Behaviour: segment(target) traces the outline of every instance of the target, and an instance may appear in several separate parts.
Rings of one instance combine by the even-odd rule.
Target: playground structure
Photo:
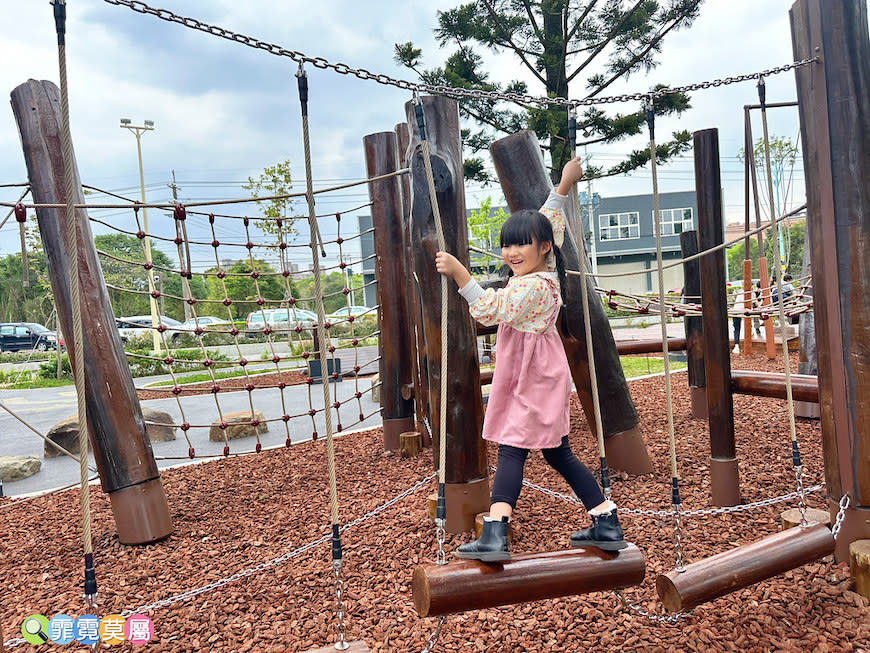
[[[481,379],[477,361],[477,330],[457,296],[449,298],[447,313],[450,335],[447,365],[449,383],[446,388],[448,412],[442,413],[437,408],[445,391],[439,383],[443,375],[442,354],[437,347],[448,337],[439,321],[442,315],[433,299],[438,294],[440,282],[431,263],[437,243],[434,237],[435,220],[443,220],[448,248],[467,258],[467,236],[464,230],[464,200],[461,183],[461,158],[458,151],[458,123],[452,101],[442,98],[424,97],[421,104],[426,116],[436,203],[432,202],[419,130],[415,130],[414,102],[405,107],[411,129],[405,134],[402,129],[366,137],[367,171],[369,175],[378,272],[380,334],[384,343],[380,364],[384,426],[383,448],[388,451],[397,450],[399,433],[431,423],[433,450],[445,440],[446,462],[435,468],[445,473],[445,526],[449,533],[468,531],[475,515],[488,507],[488,472],[485,447],[478,437],[483,408],[479,390]],[[814,268],[814,302],[823,303],[830,310],[817,332],[819,348],[819,376],[815,388],[821,409],[829,508],[841,535],[837,542],[837,559],[848,559],[848,542],[870,537],[865,527],[868,485],[867,450],[869,438],[863,429],[867,421],[861,419],[861,401],[849,402],[848,397],[861,397],[863,377],[853,372],[856,358],[838,357],[840,353],[861,347],[838,347],[834,343],[851,343],[862,337],[861,324],[867,324],[866,287],[870,281],[864,277],[845,277],[843,268],[833,265],[839,258],[858,261],[844,269],[863,270],[860,258],[868,256],[866,251],[847,249],[857,242],[867,242],[858,237],[844,239],[836,236],[844,229],[867,229],[867,224],[837,223],[857,208],[859,215],[868,215],[868,207],[861,205],[860,183],[835,168],[842,163],[829,155],[825,160],[815,148],[827,138],[846,147],[866,146],[866,137],[848,136],[849,130],[864,134],[855,124],[861,112],[847,112],[818,117],[826,103],[816,97],[826,85],[844,81],[836,77],[829,82],[825,73],[839,65],[838,57],[860,60],[860,52],[867,47],[866,40],[847,46],[829,37],[830,26],[813,15],[815,3],[804,0],[793,9],[796,60],[808,59],[817,42],[826,47],[819,63],[797,67],[801,114],[807,170],[819,177],[808,181],[808,214],[825,218],[811,224],[819,233],[813,242],[826,244],[825,252],[813,251],[818,263]],[[603,345],[595,328],[584,333],[584,322],[593,327],[601,303],[593,302],[587,305],[598,308],[586,312],[588,323],[582,310],[571,314],[567,333],[563,334],[580,400],[592,432],[600,430],[603,443],[616,451],[607,451],[608,463],[620,462],[616,468],[637,473],[653,470],[641,434],[642,430],[618,364],[619,345],[613,340],[605,319]],[[716,478],[716,466],[723,468],[712,484],[713,505],[735,506],[741,499],[737,477],[737,458],[733,449],[734,429],[732,394],[738,388],[793,398],[795,379],[786,371],[781,384],[771,377],[762,380],[768,387],[775,386],[777,390],[759,390],[742,376],[731,374],[727,343],[727,330],[722,331],[726,309],[723,284],[702,269],[703,339],[703,368],[705,376],[704,395],[711,432],[711,475]],[[539,204],[547,183],[543,167],[527,165],[536,146],[524,133],[503,140],[492,152],[511,209]],[[82,299],[94,299],[94,309],[78,309],[93,318],[107,307],[95,253],[87,254],[90,242],[88,220],[81,206],[77,211],[79,261],[85,256],[91,257],[87,265],[62,267],[63,251],[59,251],[52,264],[52,272],[60,288],[70,276],[82,279]],[[799,545],[802,555],[784,555],[788,562],[778,567],[769,563],[761,572],[749,573],[738,583],[740,587],[830,553],[827,541],[833,541],[827,528],[810,527],[805,533],[798,530],[783,535],[787,540],[808,542]],[[145,460],[145,470],[133,472],[134,481],[126,483],[106,483],[116,473],[107,460],[125,457],[106,454],[104,462],[98,457],[104,489],[110,494],[145,481],[160,483],[152,472],[147,449],[137,457]],[[718,181],[708,173],[716,160],[713,133],[696,133],[696,157],[703,154],[701,174],[697,175],[699,190],[718,187]],[[492,604],[482,597],[472,598],[448,587],[446,599],[454,607],[428,610],[433,615],[461,610],[485,608]],[[48,186],[31,171],[34,205],[45,204],[82,203],[59,191],[54,195],[37,196],[37,190]],[[121,362],[123,354],[113,330],[105,329],[100,345],[84,340],[88,347],[106,346],[108,351],[96,358]],[[580,296],[595,288],[591,279],[577,275],[569,289],[569,306],[576,308],[581,304]],[[111,450],[115,443],[100,444],[100,434],[116,429],[103,426],[110,419],[95,415],[90,421],[95,452]],[[721,583],[702,594],[701,599],[681,596],[665,605],[683,609],[723,593]],[[148,529],[146,535],[136,534],[141,543],[167,536],[172,528],[162,519],[154,519],[161,526]],[[132,415],[140,434],[142,419],[136,419],[138,402],[132,401],[130,405],[111,404],[109,414]],[[719,203],[713,197],[698,219],[715,233],[716,221],[706,222]],[[149,514],[162,511],[168,518],[165,499],[156,502],[149,496],[142,509]],[[569,238],[566,251],[579,271],[585,256]],[[530,596],[539,599],[566,594],[563,582]],[[59,311],[70,324],[64,323],[64,332],[74,332],[72,307],[58,302]],[[325,330],[319,333],[320,356],[325,360],[330,354],[331,341]],[[415,287],[401,281],[412,277],[407,271],[411,265],[419,285],[418,306],[410,299]],[[827,92],[853,98],[866,96],[866,89],[835,89]],[[843,308],[836,299],[840,296],[853,296],[848,319],[839,317]],[[40,213],[60,212],[57,207],[36,206],[41,228],[52,228]],[[408,167],[410,180],[407,191],[403,191],[399,177],[404,166]],[[329,383],[324,383],[323,413],[330,415]],[[182,222],[190,207],[173,207],[176,223]],[[601,402],[595,380],[614,395]],[[619,583],[586,586],[588,590],[618,589]],[[664,338],[653,343],[660,348],[664,345],[665,361],[672,344]],[[520,586],[527,582],[528,572],[519,571],[513,583]],[[407,138],[407,161],[401,162],[399,143]],[[699,250],[703,254],[719,244],[702,241]],[[576,578],[588,578],[589,569],[581,563]],[[106,403],[90,397],[88,412]],[[334,513],[332,519],[334,548],[339,525]],[[807,378],[804,400],[812,400],[811,382]],[[64,162],[57,177],[62,179],[72,166]],[[598,348],[589,356],[589,332]],[[565,573],[560,563],[553,564],[553,575]],[[85,368],[84,375],[101,374],[102,363],[97,370]],[[624,586],[637,584],[644,576],[629,578]],[[61,226],[56,226],[56,242],[63,242]],[[327,419],[327,439],[331,448],[332,428]],[[319,313],[320,329],[325,327],[321,301]],[[685,348],[693,351],[688,327]],[[311,249],[316,250],[318,243],[313,228]],[[63,148],[59,143],[45,148],[55,152]],[[132,388],[132,384],[122,379],[113,383]],[[665,302],[660,299],[658,313],[664,314]],[[406,218],[411,229],[404,230],[399,227]],[[532,600],[520,592],[515,601]],[[851,501],[845,508],[840,500],[848,495]],[[764,552],[768,564],[774,554],[769,550]],[[615,383],[601,383],[608,373]],[[758,549],[746,548],[746,555],[755,555]],[[78,267],[78,276],[63,272]],[[69,226],[61,216],[54,224]],[[716,260],[710,255],[704,255],[701,262]],[[151,449],[146,437],[139,446]],[[116,518],[119,536],[125,531]],[[93,282],[93,289],[83,289],[87,281]],[[130,507],[125,503],[121,514],[128,514]],[[479,573],[481,568],[471,565],[471,573]],[[808,34],[804,41],[799,38],[802,29]],[[102,319],[107,321],[112,312],[102,313]],[[817,135],[820,125],[829,131]],[[403,252],[412,252],[411,260],[403,256]],[[121,430],[127,434],[133,428],[124,426]],[[622,441],[615,448],[612,443],[614,439]],[[399,289],[410,291],[403,298]],[[856,20],[857,25],[866,25],[866,21]],[[273,420],[286,422],[283,415]],[[28,100],[21,99],[22,106],[28,106]],[[507,163],[523,163],[513,168]],[[602,412],[596,416],[597,402]],[[438,570],[448,575],[454,572],[446,570]],[[425,403],[418,397],[429,397]],[[722,296],[716,297],[717,287]],[[806,532],[812,533],[812,542]]]

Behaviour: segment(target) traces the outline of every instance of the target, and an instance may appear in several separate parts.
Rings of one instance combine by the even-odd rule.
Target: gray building
[[[622,273],[646,271],[646,273],[620,277],[600,277],[598,283],[600,287],[635,293],[657,292],[655,228],[653,218],[653,198],[651,194],[601,198],[594,196],[590,206],[585,193],[581,193],[580,204],[586,230],[587,248],[591,256],[594,251],[598,274]],[[663,263],[667,264],[681,257],[679,236],[682,232],[697,228],[697,202],[695,191],[659,193],[659,206],[661,218],[662,250]],[[683,277],[681,265],[664,270],[665,291],[683,286]],[[592,215],[591,225],[588,217],[590,207]]]

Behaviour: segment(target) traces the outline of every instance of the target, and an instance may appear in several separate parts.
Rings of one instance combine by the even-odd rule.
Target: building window
[[[683,208],[661,209],[659,212],[661,220],[661,236],[667,236],[678,235],[685,231],[693,229],[693,208]]]
[[[640,235],[639,220],[639,212],[626,212],[622,213],[605,214],[599,215],[599,237],[600,241],[611,240],[639,239]]]

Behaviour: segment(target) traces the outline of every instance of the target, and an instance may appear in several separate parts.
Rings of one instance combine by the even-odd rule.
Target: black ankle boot
[[[480,538],[472,542],[461,545],[457,549],[456,556],[460,558],[480,560],[486,562],[495,562],[509,560],[510,556],[508,549],[507,538],[509,521],[507,517],[503,517],[501,521],[483,521]]]
[[[574,533],[570,537],[570,545],[576,548],[590,546],[599,548],[606,551],[616,551],[627,547],[622,530],[619,524],[616,508],[610,512],[602,515],[592,515],[592,526]]]

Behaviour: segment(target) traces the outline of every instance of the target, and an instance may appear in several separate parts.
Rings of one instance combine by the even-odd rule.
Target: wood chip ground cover
[[[92,493],[93,535],[99,594],[98,615],[134,610],[209,585],[284,556],[284,561],[254,571],[210,590],[148,610],[158,633],[146,651],[305,651],[335,642],[335,596],[328,543],[289,557],[297,549],[328,534],[330,520],[324,439],[253,456],[213,461],[163,471],[162,476],[176,530],[167,540],[148,546],[124,546],[118,543],[107,497],[96,487]],[[847,565],[826,558],[700,607],[676,625],[657,624],[623,607],[612,593],[596,593],[449,616],[435,651],[668,651],[856,651],[870,652],[870,606],[851,588]],[[438,620],[417,618],[411,606],[410,583],[414,565],[435,560],[435,531],[427,516],[426,497],[435,488],[434,481],[347,531],[343,536],[348,640],[364,639],[371,651],[420,651]],[[0,531],[2,535],[0,622],[5,640],[19,636],[22,620],[31,613],[80,615],[87,611],[81,599],[82,569],[79,493],[75,490],[30,500],[0,499]],[[335,438],[341,523],[348,523],[399,495],[432,472],[431,450],[412,460],[382,453],[380,429]],[[747,503],[794,491],[786,407],[783,401],[737,395],[734,400],[741,487]],[[629,382],[656,473],[631,479],[613,475],[614,497],[625,508],[666,509],[670,507],[668,445],[663,379],[659,377]],[[522,552],[566,546],[568,534],[588,521],[580,506],[525,488],[516,511],[513,551]],[[776,531],[780,512],[796,503],[719,516],[686,518],[684,533],[685,554],[690,562]],[[673,393],[684,510],[709,507],[708,438],[705,423],[692,419],[685,373],[674,375]],[[663,614],[654,591],[654,577],[674,565],[673,526],[669,519],[624,514],[621,518],[628,537],[646,553],[648,574],[642,586],[625,591],[626,598],[646,611]],[[797,420],[808,486],[824,482],[818,421]],[[575,396],[572,402],[572,447],[592,467],[598,454]],[[536,452],[526,466],[526,479],[562,493],[568,488]],[[779,371],[779,364],[759,355],[732,357],[734,367]],[[448,552],[471,536],[448,535]],[[824,508],[824,491],[811,495],[810,506]]]

